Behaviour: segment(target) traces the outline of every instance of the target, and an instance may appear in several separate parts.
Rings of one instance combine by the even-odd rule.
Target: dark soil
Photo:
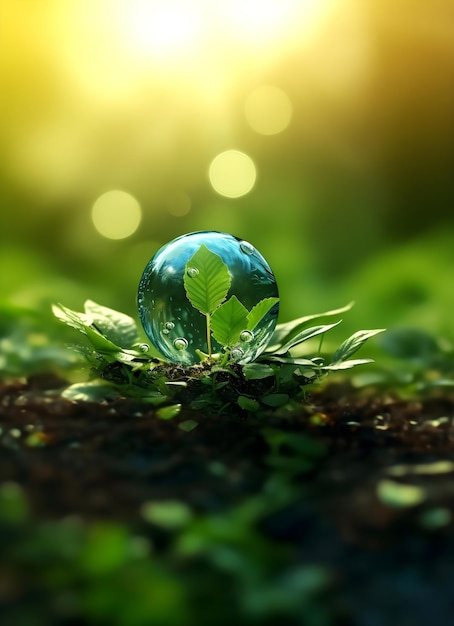
[[[294,474],[292,479],[302,494],[290,505],[263,521],[261,531],[274,542],[290,542],[294,561],[329,566],[335,574],[336,597],[342,608],[342,623],[366,626],[448,625],[454,622],[454,472],[450,467],[434,466],[435,461],[454,461],[454,397],[446,395],[406,401],[377,392],[359,393],[347,385],[331,385],[312,395],[298,413],[283,417],[270,414],[258,418],[199,415],[190,410],[167,422],[156,418],[154,409],[129,398],[97,404],[71,402],[61,398],[56,390],[64,383],[51,375],[0,386],[0,482],[13,481],[23,487],[31,504],[34,520],[46,520],[75,515],[88,519],[118,520],[133,526],[143,523],[139,513],[142,503],[155,500],[183,500],[198,512],[221,512],[259,492],[271,472],[267,460],[270,450],[260,430],[265,426],[311,436],[326,446],[327,454],[312,470]],[[385,481],[422,488],[425,498],[416,503],[390,502],[379,493]],[[189,418],[200,423],[192,432],[184,432],[178,425]],[[213,471],[214,464],[223,464],[228,470],[223,474]]]

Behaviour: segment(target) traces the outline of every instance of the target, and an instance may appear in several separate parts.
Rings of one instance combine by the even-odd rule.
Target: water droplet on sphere
[[[251,331],[247,330],[243,330],[240,334],[240,339],[242,342],[249,343],[254,337],[253,333]]]
[[[279,305],[277,285],[272,270],[262,255],[248,242],[226,233],[203,231],[181,236],[165,245],[154,255],[145,268],[140,281],[138,295],[139,315],[146,334],[155,348],[169,361],[186,365],[194,365],[200,362],[198,351],[208,354],[206,315],[191,303],[185,289],[185,281],[190,277],[202,276],[202,269],[193,266],[188,262],[203,245],[213,254],[219,257],[228,270],[229,284],[224,299],[215,305],[215,310],[234,296],[249,313],[260,301],[271,298],[269,307],[253,328],[242,331],[240,336],[241,348],[236,347],[231,351],[240,350],[236,357],[240,363],[246,363],[255,359],[267,346],[276,325]],[[211,333],[211,346],[213,355],[224,353],[226,346],[219,344]],[[198,279],[193,285],[199,285]]]
[[[139,350],[144,353],[149,351],[150,347],[147,343],[141,343],[139,346]]]
[[[199,274],[199,270],[197,268],[193,267],[188,267],[187,270],[188,277],[189,276],[193,278],[195,277]]]
[[[176,349],[176,350],[181,351],[185,350],[188,346],[188,341],[184,338],[181,337],[174,340],[173,344]]]
[[[244,355],[244,351],[240,348],[233,348],[231,352],[231,356],[232,360],[237,361],[239,361]]]
[[[241,241],[240,244],[240,248],[242,252],[248,255],[252,255],[254,251],[254,247],[249,242],[245,241]]]

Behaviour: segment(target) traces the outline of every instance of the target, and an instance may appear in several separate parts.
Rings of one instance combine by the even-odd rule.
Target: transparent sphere
[[[200,231],[178,237],[161,248],[147,264],[140,280],[138,294],[139,315],[146,334],[156,349],[169,361],[191,366],[200,362],[200,352],[214,357],[228,353],[229,359],[241,363],[251,362],[264,350],[270,339],[276,326],[279,307],[278,290],[273,272],[263,256],[248,242],[225,233],[209,231]],[[208,299],[211,303],[204,307],[200,305],[197,298]],[[196,253],[203,256],[202,263],[198,263]]]

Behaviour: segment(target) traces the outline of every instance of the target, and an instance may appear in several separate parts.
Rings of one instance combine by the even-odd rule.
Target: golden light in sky
[[[232,35],[244,42],[249,46],[255,46],[279,42],[280,46],[284,44],[285,38],[289,38],[289,33],[295,34],[296,29],[300,36],[304,34],[305,27],[310,29],[312,25],[312,20],[327,4],[326,0],[226,0],[219,3],[219,11],[224,18],[226,27],[230,29]]]
[[[55,7],[55,25],[53,34],[57,39],[62,64],[83,87],[103,99],[125,97],[125,92],[148,80],[151,73],[165,82],[178,78],[195,80],[198,85],[210,85],[215,70],[217,80],[226,81],[244,74],[251,67],[265,66],[273,58],[295,45],[299,45],[317,24],[317,19],[334,0],[80,0],[68,0]]]
[[[287,57],[307,47],[336,0],[74,0],[19,3],[9,0],[4,10],[7,38],[0,42],[0,71],[4,64],[7,70],[8,112],[3,119],[5,139],[2,146],[10,177],[47,202],[71,201],[102,188],[126,187],[134,192],[137,184],[151,195],[169,194],[164,173],[184,192],[192,193],[191,186],[203,184],[208,156],[241,142],[239,121],[244,115],[255,132],[270,136],[286,129],[296,105],[283,90],[267,83],[267,75]],[[168,211],[171,215],[186,215],[190,203],[170,203]],[[165,198],[157,200],[165,208]]]
[[[128,45],[142,54],[146,53],[151,56],[159,58],[179,56],[196,47],[202,35],[203,22],[200,10],[195,10],[197,3],[180,0],[167,0],[158,2],[147,0],[131,0],[125,3],[121,2],[114,2],[114,10],[118,11],[118,19]]]

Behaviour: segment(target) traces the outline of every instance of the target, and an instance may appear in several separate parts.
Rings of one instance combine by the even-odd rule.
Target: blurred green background
[[[454,161],[454,8],[451,0],[222,0],[39,0],[2,0],[0,12],[1,149],[0,160],[0,296],[4,310],[40,311],[50,319],[49,303],[59,301],[79,310],[86,297],[136,316],[136,288],[144,266],[160,245],[183,233],[198,230],[223,230],[251,241],[263,253],[276,273],[281,295],[281,321],[356,301],[356,308],[346,317],[341,334],[366,327],[420,326],[440,335],[453,336],[452,310]]]

